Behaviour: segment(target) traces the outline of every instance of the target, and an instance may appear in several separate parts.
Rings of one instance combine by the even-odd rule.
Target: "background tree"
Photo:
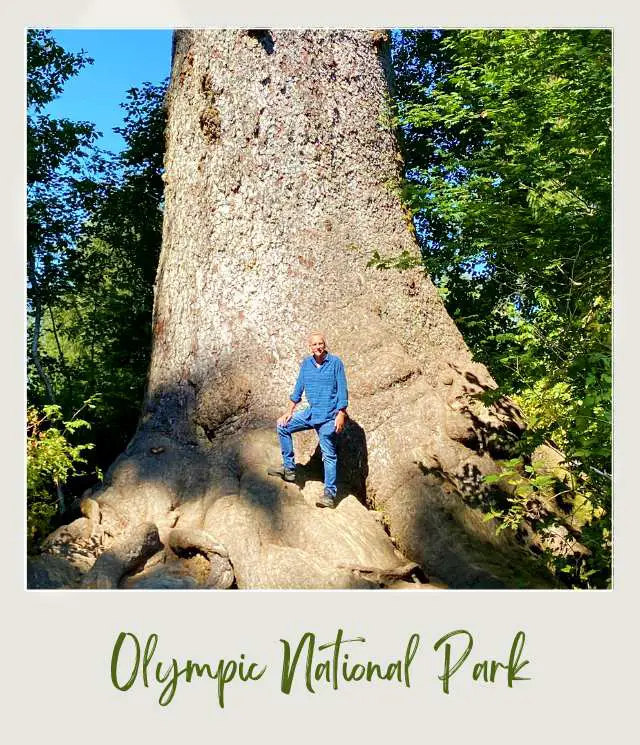
[[[69,405],[76,408],[83,401],[99,393],[100,403],[94,411],[93,430],[99,467],[106,468],[125,446],[135,430],[143,397],[151,344],[151,314],[153,302],[153,284],[160,249],[162,225],[164,121],[163,99],[167,84],[154,85],[148,83],[130,90],[124,105],[124,126],[117,130],[125,139],[125,147],[111,162],[110,175],[102,181],[103,194],[78,239],[77,250],[70,268],[71,283],[68,291],[59,297],[56,307],[57,336],[67,359],[67,367],[73,370],[74,393]],[[50,355],[55,356],[53,326],[47,326]]]
[[[27,262],[30,353],[29,383],[32,395],[52,403],[57,393],[42,362],[39,346],[43,320],[52,303],[69,284],[68,267],[81,228],[96,192],[96,184],[90,177],[90,169],[96,163],[86,156],[98,135],[91,123],[52,118],[43,112],[44,107],[60,93],[65,82],[92,60],[82,52],[75,54],[65,52],[53,39],[49,31],[29,30],[27,36]]]

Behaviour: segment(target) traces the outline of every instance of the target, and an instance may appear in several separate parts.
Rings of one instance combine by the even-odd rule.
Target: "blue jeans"
[[[277,425],[277,431],[280,443],[284,467],[291,470],[295,469],[295,464],[292,433],[314,428],[318,434],[324,468],[324,487],[326,492],[335,497],[337,493],[336,481],[337,465],[335,421],[331,419],[319,424],[310,424],[307,420],[306,412],[301,411],[294,414],[285,426]]]

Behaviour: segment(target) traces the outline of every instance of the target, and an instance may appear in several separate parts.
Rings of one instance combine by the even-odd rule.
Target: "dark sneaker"
[[[332,495],[325,490],[324,495],[316,500],[316,506],[326,508],[335,508],[335,503],[333,495]]]
[[[294,482],[296,477],[295,470],[285,468],[283,465],[278,467],[272,467],[268,469],[268,475],[273,476],[278,476],[285,481],[290,482]]]

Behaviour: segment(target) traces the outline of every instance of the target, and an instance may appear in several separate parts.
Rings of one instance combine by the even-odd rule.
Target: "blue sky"
[[[123,110],[119,107],[126,97],[126,91],[145,82],[159,83],[170,74],[172,31],[168,29],[158,30],[91,30],[53,30],[54,39],[67,51],[76,52],[82,49],[95,60],[92,65],[87,65],[74,77],[67,81],[63,93],[47,107],[47,112],[53,116],[92,122],[103,135],[99,142],[100,147],[116,152],[123,147],[125,141],[111,130],[123,122]]]

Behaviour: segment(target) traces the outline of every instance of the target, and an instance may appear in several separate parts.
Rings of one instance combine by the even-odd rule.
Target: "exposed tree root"
[[[175,529],[169,534],[168,547],[179,557],[187,558],[196,552],[206,557],[210,567],[206,579],[203,584],[208,588],[227,589],[233,585],[235,578],[227,549],[206,532],[192,528],[190,529]]]
[[[110,549],[100,555],[91,569],[84,578],[82,583],[83,587],[99,589],[112,589],[118,587],[120,581],[125,574],[134,570],[162,548],[157,527],[151,523],[142,523],[112,545]]]
[[[403,580],[410,579],[420,567],[416,562],[410,562],[395,569],[383,569],[358,565],[339,565],[339,568],[348,569],[358,576],[362,576],[365,579],[383,586],[388,585],[396,580]]]

